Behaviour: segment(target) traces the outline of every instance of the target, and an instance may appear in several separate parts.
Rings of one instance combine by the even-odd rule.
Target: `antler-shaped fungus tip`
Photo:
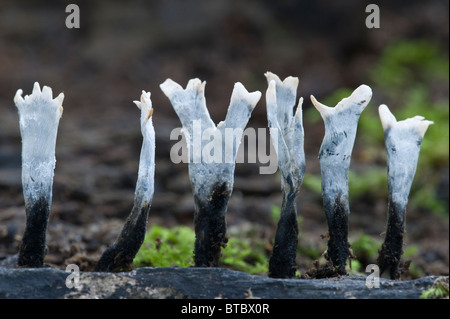
[[[414,129],[416,131],[420,138],[423,138],[427,130],[430,125],[434,124],[434,122],[427,120],[422,116],[415,116],[401,121],[397,121],[395,117],[391,112],[385,103],[379,106],[379,115],[383,128],[385,132],[389,129],[395,126],[397,127],[410,128]]]
[[[323,117],[325,117],[329,115],[332,110],[333,109],[317,101],[317,99],[312,95],[310,95],[310,97],[311,101],[314,106],[319,112],[322,116]]]
[[[161,85],[160,83],[160,87],[164,94],[170,99],[171,99],[174,94],[178,91],[182,91],[183,89],[179,84],[172,80],[173,79],[167,78]]]
[[[260,99],[262,95],[260,91],[251,92],[251,93],[246,89],[242,83],[238,82],[236,82],[232,93],[230,104],[231,105],[240,100],[243,100],[248,101],[250,108],[253,110]]]

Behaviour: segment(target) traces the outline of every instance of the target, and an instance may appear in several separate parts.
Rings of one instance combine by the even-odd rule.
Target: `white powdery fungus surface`
[[[296,100],[296,92],[298,84],[298,78],[294,77],[288,77],[283,81],[276,75],[268,71],[265,75],[269,84],[266,92],[267,114],[269,128],[275,129],[275,134],[271,129],[271,139],[278,157],[278,165],[283,177],[282,182],[285,185],[287,181],[293,187],[295,192],[299,190],[303,180],[305,169],[304,136],[304,132],[302,120],[302,108],[303,98],[300,97],[295,114],[293,110]]]
[[[384,132],[387,155],[389,192],[393,202],[405,208],[408,201],[409,194],[415,174],[422,140],[428,128],[434,122],[426,120],[421,116],[417,116],[400,121],[397,121],[394,115],[392,114],[387,106],[383,104],[378,109],[380,118]]]
[[[325,208],[327,215],[332,212],[332,207],[337,199],[346,206],[347,212],[350,212],[348,205],[348,174],[353,147],[356,136],[358,121],[362,112],[368,104],[372,96],[372,89],[366,85],[361,85],[352,93],[350,97],[342,99],[333,109],[320,103],[311,95],[311,100],[313,104],[320,113],[324,121],[325,127],[325,135],[320,150],[319,157],[321,169],[322,183],[322,192]]]
[[[234,181],[234,171],[236,157],[243,133],[253,110],[262,95],[259,91],[249,93],[241,83],[236,83],[233,90],[226,118],[216,126],[211,119],[206,106],[205,89],[206,82],[202,82],[198,79],[191,79],[185,89],[171,79],[167,80],[159,86],[169,99],[183,126],[182,131],[186,138],[189,155],[189,174],[194,193],[203,199],[208,199],[213,189],[216,184],[226,184],[228,189],[232,189]]]
[[[155,133],[152,121],[153,110],[149,92],[142,91],[141,101],[133,101],[141,111],[140,123],[141,125],[141,132],[143,137],[143,141],[141,149],[139,165],[138,176],[135,193],[135,198],[138,198],[150,204],[153,198],[154,190],[155,159]]]
[[[23,191],[26,204],[31,203],[43,197],[51,204],[52,189],[54,170],[56,161],[55,156],[55,147],[59,122],[63,111],[62,104],[64,97],[63,92],[53,99],[51,87],[44,86],[42,90],[36,81],[31,95],[22,96],[23,91],[19,89],[14,97],[14,101],[18,109],[19,117],[20,130],[22,138],[22,179]]]

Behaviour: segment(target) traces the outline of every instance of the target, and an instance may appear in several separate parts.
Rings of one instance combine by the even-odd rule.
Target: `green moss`
[[[312,191],[317,194],[320,195],[322,191],[321,188],[321,178],[322,177],[307,173],[304,175],[303,184],[302,182],[303,187],[304,187],[309,190]]]
[[[448,80],[449,66],[448,59],[435,44],[427,41],[402,40],[391,43],[384,51],[378,63],[374,68],[371,75],[372,80],[386,91],[394,94],[398,89],[409,87],[417,83],[425,83],[435,79]]]
[[[352,197],[369,196],[373,198],[387,198],[387,168],[370,167],[365,171],[361,173],[356,173],[352,171],[349,172],[349,195]]]
[[[135,258],[133,263],[134,267],[188,267],[193,266],[193,250],[195,239],[195,232],[190,228],[186,226],[179,226],[171,228],[167,228],[157,225],[153,225],[147,233],[144,242]],[[252,274],[266,274],[268,267],[268,257],[265,250],[264,243],[259,240],[252,241],[248,238],[258,238],[249,234],[242,234],[242,237],[230,238],[226,248],[222,250],[223,254],[220,261],[222,266],[228,268],[245,272]]]
[[[265,248],[263,243],[251,242],[251,240],[240,238],[230,238],[226,247],[223,251],[223,255],[221,259],[221,263],[224,267],[253,274],[266,275],[268,267],[268,257],[265,252]]]
[[[448,277],[444,278],[440,278],[436,280],[432,286],[428,289],[422,292],[421,296],[419,297],[422,299],[441,299],[445,298],[448,299],[449,297],[449,286]]]
[[[170,229],[156,225],[153,225],[147,233],[144,242],[141,247],[134,260],[133,265],[136,267],[152,266],[153,267],[168,267],[172,266],[187,267],[193,265],[193,250],[195,239],[195,234],[193,230],[185,226],[179,226]]]
[[[382,239],[376,239],[371,236],[365,234],[361,234],[356,238],[351,241],[351,248],[355,256],[360,260],[364,260],[364,263],[373,263],[376,259],[378,254],[378,250],[379,250],[382,244]]]

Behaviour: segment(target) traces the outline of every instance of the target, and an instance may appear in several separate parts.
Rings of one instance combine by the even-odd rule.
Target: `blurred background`
[[[234,83],[239,81],[250,91],[260,90],[263,94],[250,120],[248,127],[267,127],[265,96],[267,85],[264,73],[269,70],[283,78],[290,76],[299,77],[298,97],[303,96],[307,171],[297,205],[300,227],[298,258],[299,272],[304,273],[317,260],[322,261],[326,245],[327,226],[322,207],[318,154],[324,132],[322,119],[309,100],[311,93],[323,103],[333,107],[362,83],[373,88],[373,98],[360,119],[350,174],[350,242],[356,257],[352,269],[363,273],[366,265],[375,262],[387,219],[387,172],[383,133],[377,111],[379,104],[387,104],[398,119],[421,115],[434,122],[425,135],[408,206],[404,259],[413,261],[406,278],[448,274],[449,268],[449,160],[449,2],[444,0],[422,1],[377,1],[380,11],[380,29],[366,27],[368,1],[225,1],[190,0],[120,1],[74,1],[80,8],[80,28],[66,28],[66,1],[2,1],[0,5],[0,261],[17,252],[25,224],[25,216],[21,185],[21,141],[14,95],[19,88],[29,95],[35,82],[52,87],[55,96],[64,91],[64,113],[59,125],[52,209],[47,237],[49,250],[45,262],[57,268],[75,262],[84,270],[90,270],[103,250],[114,241],[132,207],[141,143],[138,108],[131,101],[139,99],[142,90],[150,91],[154,109],[153,120],[156,132],[156,187],[149,224],[169,228],[182,225],[192,228],[194,204],[187,172],[187,164],[172,164],[169,151],[176,142],[169,139],[170,132],[181,125],[168,100],[158,86],[169,77],[184,86],[191,77],[206,81],[206,100],[212,119],[217,123],[225,117]],[[229,237],[239,239],[240,246],[226,248],[237,254],[223,261],[223,265],[240,270],[237,259],[245,260],[245,271],[264,274],[259,266],[269,256],[281,204],[280,175],[259,175],[259,164],[237,163],[234,191],[228,209]]]

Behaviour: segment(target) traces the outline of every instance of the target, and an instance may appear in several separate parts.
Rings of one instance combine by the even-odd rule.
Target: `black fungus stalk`
[[[296,268],[296,256],[299,232],[297,218],[296,199],[302,183],[305,171],[304,134],[302,120],[302,104],[303,100],[301,97],[294,115],[294,108],[296,100],[296,92],[298,84],[298,77],[288,77],[282,82],[276,74],[267,71],[266,76],[268,83],[268,88],[266,93],[267,113],[272,142],[277,153],[278,159],[278,166],[282,177],[281,182],[282,197],[281,214],[277,226],[272,254],[269,260],[269,276],[275,278],[291,278],[295,276]]]
[[[399,279],[401,274],[400,266],[400,262],[403,252],[403,245],[405,229],[406,208],[410,191],[415,174],[422,140],[427,129],[433,122],[424,120],[422,116],[418,116],[398,122],[386,105],[379,106],[379,114],[384,131],[387,156],[388,176],[388,218],[384,241],[380,250],[377,262],[380,269],[380,275],[388,269],[390,274],[390,279]]]
[[[371,90],[367,85],[362,85],[353,92],[351,96],[342,100],[336,107],[332,108],[326,106],[320,103],[311,95],[312,102],[323,118],[325,125],[325,135],[320,149],[319,156],[322,184],[322,192],[324,209],[327,221],[329,238],[327,252],[327,258],[331,261],[337,275],[346,275],[346,262],[349,256],[348,229],[348,217],[350,213],[349,200],[348,178],[351,156],[356,135],[358,122],[360,115],[370,101],[372,94]]]
[[[96,266],[95,271],[104,272],[113,272],[128,271],[132,269],[132,263],[144,240],[146,231],[146,226],[150,209],[150,203],[147,202],[143,203],[134,203],[133,208],[125,223],[121,232],[115,242],[104,251]]]
[[[134,202],[132,210],[115,242],[105,250],[97,264],[95,270],[105,272],[110,272],[129,271],[132,267],[132,263],[144,240],[145,236],[148,217],[154,192],[155,152],[155,135],[151,117],[153,112],[150,98],[150,94],[143,91],[141,97],[141,101],[135,101],[136,105],[141,109],[141,129],[143,137],[143,141],[139,164],[138,178],[136,186]]]
[[[219,264],[219,259],[221,255],[221,249],[225,247],[227,243],[226,232],[226,221],[225,216],[227,209],[227,204],[231,195],[231,190],[227,184],[214,184],[211,196],[207,201],[201,199],[196,195],[194,195],[195,205],[194,220],[196,239],[194,249],[195,265],[199,267],[217,267]]]
[[[296,192],[292,191],[284,192],[283,190],[283,195],[280,218],[278,222],[277,227],[272,254],[269,260],[269,276],[273,278],[293,278],[297,269],[296,260],[296,255],[298,243],[298,230],[297,213],[295,200],[297,196]]]
[[[64,97],[62,93],[53,100],[51,87],[43,86],[42,92],[39,85],[36,81],[31,95],[22,98],[22,90],[18,90],[15,96],[14,101],[18,109],[20,129],[22,140],[22,183],[26,215],[26,228],[19,249],[18,266],[34,268],[44,266],[44,259],[46,252],[46,234],[52,199],[52,189],[55,164],[55,150],[58,125],[63,111],[62,104]]]
[[[194,220],[196,237],[194,251],[194,261],[196,267],[218,267],[222,247],[226,247],[226,214],[228,202],[232,192],[234,180],[234,172],[236,157],[243,131],[250,117],[253,110],[261,96],[260,92],[249,93],[241,83],[236,83],[233,92],[225,121],[221,122],[216,126],[211,119],[206,104],[204,93],[205,83],[197,79],[189,80],[186,89],[168,78],[160,87],[164,93],[169,99],[183,126],[183,132],[188,146],[189,168],[189,176],[195,200],[195,207]],[[232,140],[227,139],[227,136],[233,136]]]
[[[30,204],[26,205],[25,209],[27,218],[25,231],[19,248],[18,266],[21,267],[33,268],[42,267],[44,264],[44,259],[46,252],[46,235],[50,209],[50,205],[48,199],[41,197],[30,206]]]

